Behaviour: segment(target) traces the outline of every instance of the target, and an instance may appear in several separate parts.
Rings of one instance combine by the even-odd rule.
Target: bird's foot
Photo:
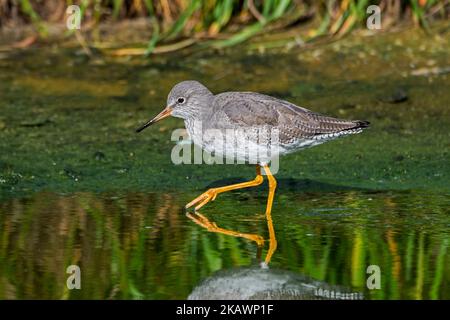
[[[217,189],[213,188],[211,188],[193,200],[185,206],[185,209],[187,209],[195,205],[196,205],[194,209],[196,211],[197,211],[206,204],[210,201],[214,201],[218,194]]]

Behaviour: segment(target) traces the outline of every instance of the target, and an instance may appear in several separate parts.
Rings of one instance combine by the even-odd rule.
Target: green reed
[[[363,0],[325,0],[315,1],[269,0],[262,1],[252,0],[239,1],[235,0],[176,0],[172,1],[160,0],[58,0],[52,1],[14,0],[0,0],[0,25],[12,20],[35,24],[42,38],[46,36],[46,25],[49,20],[63,22],[65,18],[65,10],[54,12],[55,8],[64,8],[68,5],[80,4],[83,24],[89,25],[94,29],[104,20],[133,19],[139,17],[146,17],[150,19],[153,32],[145,53],[150,54],[158,44],[172,43],[184,38],[194,38],[205,43],[207,47],[225,47],[232,46],[272,30],[288,30],[302,24],[307,32],[306,41],[325,35],[338,37],[347,34],[353,29],[363,27],[367,18],[366,8],[372,4],[379,5],[382,10],[382,17],[387,21],[383,26],[384,30],[404,21],[410,20],[426,29],[430,21],[439,18],[448,18],[450,10],[449,2],[442,0],[398,0],[394,1],[382,0],[377,1]],[[60,1],[61,6],[54,5]],[[13,12],[20,12],[15,16]]]

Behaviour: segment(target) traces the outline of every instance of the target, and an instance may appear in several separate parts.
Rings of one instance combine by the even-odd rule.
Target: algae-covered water
[[[87,58],[77,50],[64,48],[40,48],[0,54],[0,299],[120,299],[185,299],[192,292],[223,292],[231,292],[221,277],[244,278],[242,286],[254,283],[255,297],[261,297],[261,288],[274,286],[271,290],[299,288],[303,282],[323,288],[356,293],[367,299],[450,299],[450,265],[448,250],[450,231],[449,137],[450,115],[450,33],[443,28],[431,36],[414,29],[371,37],[353,37],[305,50],[293,49],[287,52],[235,49],[223,52],[184,52],[147,58]],[[171,131],[184,125],[180,119],[169,119],[137,135],[133,130],[164,107],[168,92],[175,83],[187,79],[200,80],[214,92],[231,90],[258,91],[285,99],[318,112],[344,118],[370,120],[371,130],[283,157],[277,175],[278,185],[272,215],[278,245],[267,270],[257,267],[268,251],[268,243],[261,250],[250,240],[209,232],[187,218],[183,206],[210,186],[253,179],[254,167],[239,165],[174,165],[171,160]],[[201,213],[222,228],[269,237],[264,213],[267,191],[265,186],[223,194],[202,209]],[[66,267],[77,264],[81,271],[81,289],[68,290]],[[380,288],[367,288],[368,266],[379,266]],[[290,286],[278,288],[281,276]]]

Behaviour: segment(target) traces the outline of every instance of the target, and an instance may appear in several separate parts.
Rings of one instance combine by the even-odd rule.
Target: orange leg
[[[262,247],[264,244],[264,240],[261,236],[254,234],[243,233],[218,227],[216,223],[209,220],[209,219],[197,212],[192,214],[187,212],[186,216],[199,225],[211,232],[220,233],[231,236],[244,238],[252,241],[256,242],[259,247]]]
[[[210,201],[214,201],[218,194],[229,191],[244,188],[256,186],[260,185],[263,181],[263,177],[261,174],[261,170],[258,164],[256,170],[257,175],[254,180],[246,182],[231,185],[217,188],[212,188],[208,190],[196,198],[185,206],[186,210],[196,204],[195,211],[199,210],[202,207]]]
[[[263,167],[268,179],[269,183],[269,192],[266,210],[266,218],[268,226],[269,236],[269,247],[268,252],[265,259],[265,263],[267,266],[271,259],[271,258],[277,247],[277,241],[275,237],[275,233],[271,214],[274,196],[277,184],[277,183],[268,166],[267,165],[263,166]]]
[[[271,214],[274,196],[277,184],[277,183],[268,166],[263,166],[269,182],[269,192],[266,209],[266,217],[269,234],[269,248],[263,265],[268,265],[277,247],[277,242],[273,225],[272,215]],[[210,201],[215,199],[218,194],[224,192],[237,189],[260,185],[263,181],[263,179],[260,166],[257,166],[257,175],[255,179],[251,181],[232,185],[223,187],[210,189],[185,206],[188,208],[198,203],[199,203],[195,208],[196,211],[200,208]],[[205,228],[209,231],[237,237],[245,238],[255,242],[258,244],[259,248],[261,248],[265,241],[261,236],[254,234],[243,233],[218,227],[216,223],[212,222],[207,218],[199,213],[196,212],[192,214],[188,213],[185,215],[197,224]]]

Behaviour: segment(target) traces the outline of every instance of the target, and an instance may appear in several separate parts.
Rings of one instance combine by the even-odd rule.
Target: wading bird
[[[244,162],[250,159],[256,159],[256,176],[254,180],[216,188],[209,189],[186,205],[186,209],[194,206],[195,211],[216,198],[218,194],[228,191],[260,185],[263,181],[262,168],[269,181],[269,192],[266,210],[266,214],[271,240],[275,239],[271,216],[271,211],[276,185],[276,181],[269,167],[270,161],[275,157],[311,147],[334,139],[343,136],[359,133],[370,124],[366,121],[338,119],[319,114],[286,101],[262,94],[251,92],[226,92],[214,95],[208,88],[196,81],[184,81],[175,85],[169,93],[166,108],[152,119],[135,131],[139,132],[166,117],[172,116],[184,119],[186,128],[193,142],[209,152],[235,158],[239,161]],[[223,132],[222,138],[227,130],[237,131],[231,145],[217,139],[217,132]],[[227,233],[227,231],[203,219],[203,225],[211,231]],[[276,139],[271,135],[262,136],[261,132],[276,132]],[[261,239],[249,237],[238,233],[237,236],[243,236],[259,243]],[[271,241],[271,249],[275,249],[277,241]]]

